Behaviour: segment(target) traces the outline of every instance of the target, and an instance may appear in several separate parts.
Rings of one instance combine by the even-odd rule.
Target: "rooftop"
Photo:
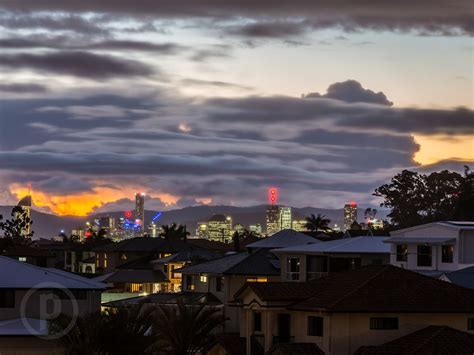
[[[463,230],[474,230],[474,222],[470,221],[441,221],[439,222],[434,222],[420,225],[402,229],[390,232],[391,235],[395,235],[426,228],[435,227],[441,227],[449,229],[455,229],[460,231]]]
[[[428,277],[415,272],[389,265],[382,266],[368,266],[351,271],[332,273],[325,277],[310,282],[254,283],[248,283],[235,294],[237,301],[247,289],[252,290],[264,302],[284,301],[292,301],[288,308],[298,310],[324,310],[330,312],[379,312],[406,313],[413,312],[436,313],[469,313],[474,312],[474,290],[467,289],[450,283]]]
[[[82,289],[105,289],[107,286],[99,282],[82,277],[66,271],[57,269],[40,267],[23,262],[4,256],[0,256],[0,288],[26,289],[35,288],[45,288],[48,284],[55,288]]]
[[[105,283],[160,283],[167,282],[167,279],[163,272],[155,270],[131,269],[117,269],[111,273],[99,276],[93,279],[94,280]]]
[[[145,296],[134,297],[110,302],[101,305],[105,307],[123,307],[146,302],[146,303],[159,304],[174,304],[181,300],[185,304],[204,304],[210,306],[222,305],[222,302],[212,294],[207,292],[187,292],[169,293],[163,292],[165,293],[156,293]]]
[[[363,346],[354,354],[359,355],[379,355],[377,354],[392,355],[425,354],[439,355],[450,354],[465,355],[474,353],[474,335],[457,330],[447,326],[434,326],[432,325],[397,339],[378,346]]]
[[[318,243],[322,242],[314,238],[303,233],[297,232],[291,229],[287,229],[278,232],[269,237],[260,240],[254,243],[248,244],[246,248],[264,248],[268,249],[281,248],[306,244]]]
[[[272,250],[275,254],[282,253],[293,253],[316,254],[354,253],[390,253],[390,245],[384,243],[389,237],[356,237],[354,238],[346,238],[317,243],[300,245],[283,248]]]
[[[454,284],[464,287],[472,289],[474,289],[474,266],[471,266],[466,268],[454,271],[444,273],[444,277]]]
[[[116,243],[112,243],[95,248],[96,251],[127,252],[147,252],[151,253],[156,252],[176,252],[193,247],[191,244],[181,240],[167,240],[163,238],[141,237],[137,237],[135,238],[127,239]]]

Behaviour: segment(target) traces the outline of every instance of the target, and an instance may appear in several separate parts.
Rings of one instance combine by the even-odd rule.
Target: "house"
[[[436,355],[454,354],[461,355],[470,355],[474,353],[474,335],[446,326],[429,326],[422,329],[402,337],[378,346],[362,346],[354,355],[380,355],[378,354],[393,355],[425,354]]]
[[[465,268],[474,265],[474,222],[458,222],[447,221],[443,222],[436,222],[399,230],[390,233],[391,237],[384,242],[391,244],[390,263],[397,266],[429,274],[438,277],[446,271],[453,271]]]
[[[100,310],[100,295],[106,286],[98,282],[61,270],[36,266],[0,255],[0,353],[48,354],[58,350],[59,344],[54,341],[50,342],[36,337],[48,334],[48,322],[58,317],[60,313],[75,317]]]
[[[320,243],[321,241],[303,233],[298,232],[291,229],[286,229],[278,232],[269,237],[261,239],[253,243],[246,245],[247,249],[272,249],[288,247],[298,245],[317,243]]]
[[[234,307],[229,307],[229,303],[236,291],[242,287],[246,282],[262,283],[280,280],[280,268],[279,261],[275,256],[265,249],[250,252],[235,253],[213,260],[174,270],[181,273],[183,283],[182,290],[190,292],[208,292],[212,294],[224,304],[224,313],[229,319],[225,326],[225,332],[234,332],[239,330],[240,313],[239,309]]]
[[[331,273],[327,276],[308,282],[287,282],[247,283],[235,294],[234,303],[242,308],[242,317],[240,335],[246,338],[247,354],[263,354],[279,343],[315,343],[325,354],[352,354],[362,346],[378,346],[431,325],[449,326],[460,331],[474,333],[474,290],[467,289],[420,274],[390,265],[371,265],[355,270]]]
[[[54,255],[47,251],[36,247],[37,246],[22,244],[14,243],[11,239],[7,238],[0,238],[0,255],[6,256],[17,260],[25,262],[42,267],[54,267]]]
[[[271,251],[281,259],[281,275],[283,281],[305,281],[315,279],[326,275],[330,272],[335,272],[359,268],[366,265],[375,264],[389,264],[390,246],[384,242],[388,237],[365,237],[346,238],[317,243],[298,245],[273,250]]]

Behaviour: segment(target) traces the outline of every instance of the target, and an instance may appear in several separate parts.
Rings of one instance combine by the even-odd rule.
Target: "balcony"
[[[299,272],[287,272],[287,281],[299,281],[300,277],[300,276]]]
[[[306,275],[306,280],[308,281],[318,279],[324,277],[328,275],[328,272],[307,272]]]

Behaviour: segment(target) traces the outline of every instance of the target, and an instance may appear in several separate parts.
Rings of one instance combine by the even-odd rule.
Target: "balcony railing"
[[[318,279],[322,277],[327,276],[328,272],[307,272],[306,274],[306,278],[309,282],[309,280],[313,280]]]
[[[280,344],[293,343],[294,341],[294,337],[292,336],[273,336],[273,345]]]

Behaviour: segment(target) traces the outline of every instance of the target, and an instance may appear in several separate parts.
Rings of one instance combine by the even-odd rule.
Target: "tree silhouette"
[[[325,232],[332,230],[329,226],[329,225],[331,221],[323,215],[319,214],[318,213],[316,217],[313,213],[308,217],[306,217],[306,222],[305,226],[308,230],[312,232],[316,232],[320,231]]]
[[[206,306],[204,305],[186,305],[179,300],[176,305],[158,305],[155,313],[153,325],[153,334],[156,340],[149,350],[156,351],[163,351],[168,354],[177,355],[195,354],[210,345],[214,340],[213,332],[219,327],[223,325],[226,320],[220,308]]]
[[[184,225],[178,225],[175,223],[170,224],[172,225],[165,225],[161,226],[162,230],[159,235],[159,236],[164,238],[167,240],[186,240],[190,233],[186,231],[186,226]]]
[[[33,222],[28,215],[26,210],[20,206],[15,206],[11,212],[11,219],[3,221],[3,216],[0,216],[0,228],[3,232],[4,238],[10,238],[14,243],[21,244],[28,244],[33,236],[34,232],[30,229]],[[26,233],[27,230],[30,233]]]

